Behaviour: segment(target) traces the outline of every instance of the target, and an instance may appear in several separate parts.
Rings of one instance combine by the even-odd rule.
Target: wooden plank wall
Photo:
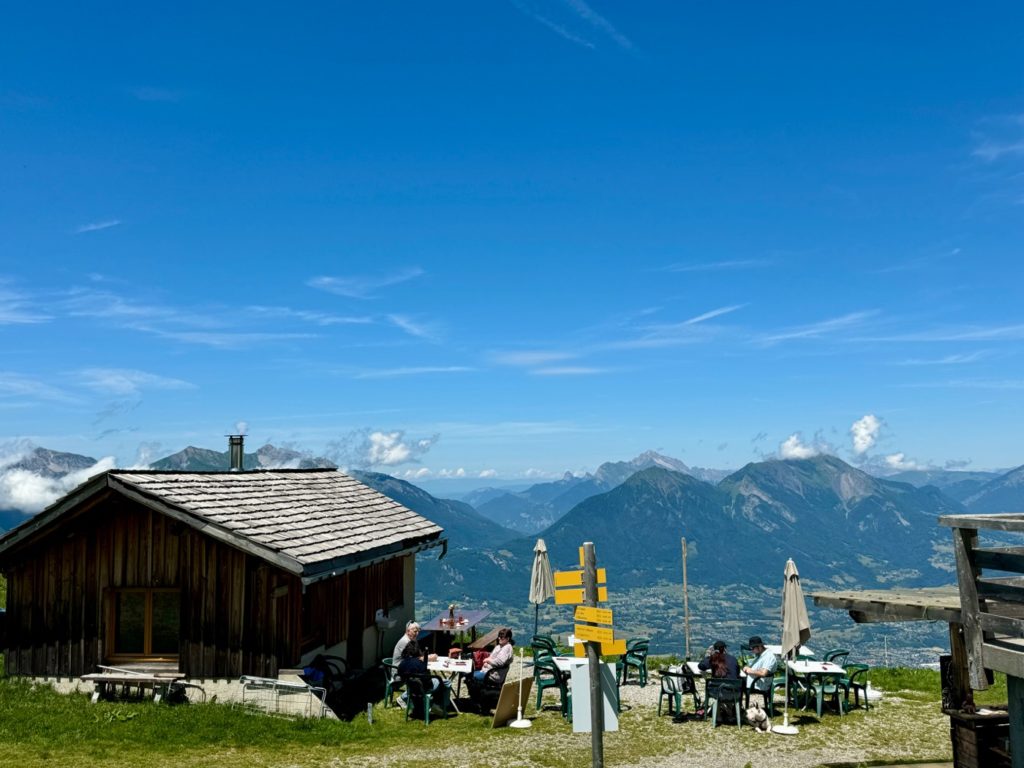
[[[107,658],[107,624],[110,589],[138,587],[178,587],[182,590],[181,642],[179,666],[184,673],[196,677],[235,677],[244,673],[276,676],[278,667],[297,661],[296,601],[302,596],[299,579],[163,516],[110,494],[84,514],[67,520],[47,537],[24,548],[15,565],[8,570],[8,601],[5,664],[8,675],[75,676],[92,671]]]
[[[376,608],[389,609],[403,601],[404,558],[395,558],[309,586],[310,594],[304,602],[299,578],[243,552],[209,538],[195,530],[111,493],[81,514],[69,516],[45,538],[24,547],[8,573],[8,591],[6,669],[9,675],[76,676],[92,671],[107,660],[107,631],[112,589],[146,587],[181,589],[179,669],[194,678],[230,678],[245,674],[276,677],[279,668],[298,664],[303,633],[330,647],[373,626]],[[312,615],[302,622],[303,603]]]

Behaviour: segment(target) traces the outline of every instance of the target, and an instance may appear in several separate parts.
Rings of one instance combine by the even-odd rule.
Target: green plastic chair
[[[860,696],[862,692],[864,696],[864,706],[866,710],[872,707],[867,696],[867,685],[866,676],[869,669],[868,665],[864,664],[849,664],[845,666],[847,676],[841,679],[840,683],[845,687],[845,697],[847,709],[849,709],[849,696],[851,691],[853,692],[855,701],[854,706],[860,706]]]
[[[850,651],[842,648],[838,648],[828,651],[823,655],[822,660],[826,662],[831,662],[845,667]]]
[[[385,678],[385,689],[384,706],[387,708],[393,705],[393,695],[404,686],[404,681],[402,681],[397,672],[397,665],[392,657],[387,657],[382,660],[382,666]]]
[[[449,687],[442,683],[436,691],[429,690],[422,677],[414,677],[405,681],[407,688],[407,696],[405,721],[408,721],[418,703],[422,705],[424,717],[424,725],[429,726],[432,704],[435,696],[440,699],[439,704],[443,711],[443,716],[446,720],[448,716],[449,698]]]
[[[617,676],[619,685],[624,685],[628,680],[630,667],[635,668],[638,673],[638,681],[642,688],[646,686],[648,677],[647,660],[649,645],[649,638],[629,638],[626,645],[626,653],[621,656],[617,665]]]
[[[535,652],[536,652],[538,648],[548,651],[551,656],[558,655],[557,647],[552,636],[539,634],[533,636],[531,644]]]
[[[704,720],[710,713],[713,727],[717,727],[719,704],[727,706],[734,706],[737,727],[742,727],[742,716],[743,684],[741,680],[718,678],[711,678],[706,680]]]
[[[661,689],[658,702],[658,715],[661,715],[663,699],[668,699],[668,714],[680,717],[683,713],[683,699],[685,694],[691,694],[694,702],[694,712],[701,709],[701,700],[694,677],[686,665],[670,667],[660,670],[661,682]]]
[[[560,709],[562,716],[571,721],[570,692],[565,675],[557,667],[552,656],[545,654],[534,658],[534,673],[537,689],[537,700],[536,707],[539,712],[542,706],[543,691],[549,688],[557,688],[560,695]]]
[[[745,694],[746,706],[750,707],[750,697],[753,695],[759,695],[763,698],[764,708],[770,717],[774,717],[774,703],[775,693],[777,689],[785,690],[786,686],[784,661],[778,662],[771,678],[765,677],[764,679],[769,681],[765,688],[759,688],[755,684],[745,688]]]

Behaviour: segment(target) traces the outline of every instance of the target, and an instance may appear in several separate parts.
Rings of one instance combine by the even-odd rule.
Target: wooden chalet
[[[374,616],[379,608],[400,620],[393,636],[413,613],[415,552],[446,543],[438,526],[340,471],[321,469],[211,472],[109,470],[92,478],[25,523],[0,537],[0,570],[8,581],[6,626],[0,639],[8,675],[77,676],[94,671],[97,664],[175,663],[184,677],[229,678],[241,675],[276,676],[279,669],[300,666],[318,652],[347,656],[351,667],[375,663],[379,648],[395,639],[381,637]]]

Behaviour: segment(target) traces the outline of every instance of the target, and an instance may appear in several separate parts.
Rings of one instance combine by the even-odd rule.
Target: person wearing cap
[[[737,659],[727,652],[727,644],[721,640],[717,640],[708,651],[707,655],[698,664],[698,668],[703,671],[711,671],[712,677],[734,679],[740,678]]]
[[[742,671],[746,675],[747,687],[764,691],[770,689],[778,660],[775,654],[766,648],[761,636],[751,636],[748,642],[748,646],[757,656],[752,664],[744,667]]]

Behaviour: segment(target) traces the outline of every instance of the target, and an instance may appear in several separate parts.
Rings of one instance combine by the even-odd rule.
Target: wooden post
[[[684,614],[685,659],[690,661],[690,632],[688,602],[687,563],[687,542],[685,536],[682,539],[682,563]]]
[[[599,644],[587,640],[585,645],[589,669],[590,685],[592,760],[593,768],[604,768],[603,750],[604,712],[601,690],[601,677]],[[593,542],[583,542],[584,558],[584,605],[596,607],[598,594],[596,556]]]
[[[953,528],[953,539],[961,604],[961,619],[963,623],[968,665],[970,687],[976,690],[984,690],[989,687],[983,664],[983,636],[978,617],[981,608],[978,596],[976,580],[979,575],[979,569],[975,566],[973,551],[977,542],[977,530],[968,528]]]
[[[962,625],[958,623],[949,623],[949,630],[952,669],[950,673],[950,687],[951,709],[960,709],[971,689],[968,676],[968,658]]]

